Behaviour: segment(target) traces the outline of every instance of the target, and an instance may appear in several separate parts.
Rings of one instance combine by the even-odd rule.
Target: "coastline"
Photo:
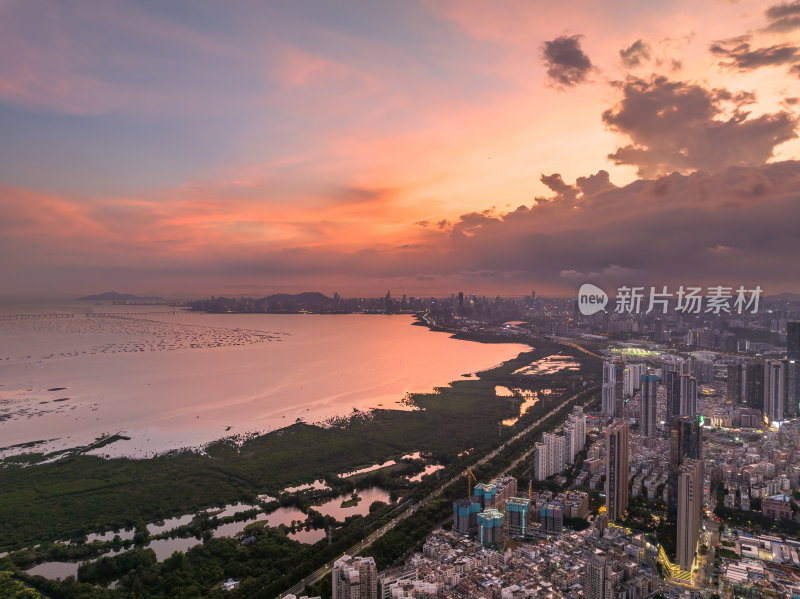
[[[102,456],[143,458],[186,448],[199,448],[233,434],[265,434],[296,422],[317,423],[358,411],[383,407],[404,409],[400,402],[408,392],[429,391],[514,356],[528,346],[481,346],[409,326],[415,320],[407,315],[394,315],[382,320],[349,315],[329,319],[300,315],[194,315],[151,318],[95,319],[2,327],[10,359],[0,362],[0,433],[5,456],[29,451],[23,445],[43,441],[34,451],[45,454],[86,445],[116,432],[131,438],[95,451]],[[12,341],[30,327],[36,330],[19,350]],[[172,346],[166,340],[173,332],[180,338]],[[52,347],[50,329],[58,334]]]
[[[34,542],[52,540],[90,528],[122,527],[137,519],[147,520],[173,516],[193,509],[251,499],[261,493],[274,493],[288,486],[333,476],[337,473],[396,458],[410,452],[425,451],[450,463],[465,449],[488,447],[497,440],[497,423],[518,415],[519,398],[496,398],[495,385],[533,389],[567,387],[594,371],[586,366],[587,357],[579,354],[580,372],[531,377],[511,374],[521,366],[560,351],[569,353],[570,348],[542,339],[537,346],[491,370],[479,372],[476,378],[458,380],[433,392],[411,395],[417,411],[376,409],[367,416],[357,415],[329,428],[300,423],[237,443],[230,438],[211,443],[202,454],[194,451],[175,452],[140,460],[124,458],[107,459],[85,455],[70,455],[53,462],[23,468],[3,461],[4,475],[0,483],[0,537],[4,542],[0,550],[20,547]],[[545,408],[561,394],[555,393],[540,407]],[[43,514],[58,515],[44,519]]]

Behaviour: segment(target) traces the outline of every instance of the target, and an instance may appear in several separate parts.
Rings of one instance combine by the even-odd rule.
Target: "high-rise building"
[[[683,570],[691,571],[699,537],[702,510],[703,492],[702,460],[684,460],[679,472],[678,481],[677,543],[676,556],[679,565]]]
[[[606,599],[605,593],[606,583],[607,559],[604,553],[599,550],[595,550],[593,554],[589,556],[586,562],[582,583],[584,599]]]
[[[695,416],[697,413],[697,380],[693,377],[689,375],[682,375],[679,380],[679,410],[678,415],[683,416]]]
[[[785,366],[783,361],[773,360],[769,360],[765,363],[764,398],[764,412],[771,422],[778,422],[784,420],[784,407],[786,388],[786,379]]]
[[[566,463],[573,464],[577,455],[585,448],[586,428],[586,418],[582,408],[579,406],[575,406],[572,413],[568,417],[567,422],[564,427],[565,437],[565,443]]]
[[[487,547],[502,544],[503,526],[503,514],[494,508],[490,508],[482,512],[477,515],[478,533],[478,537],[481,544]]]
[[[699,384],[709,384],[713,382],[714,376],[713,361],[711,360],[692,357],[690,360],[690,372],[697,380]]]
[[[667,401],[666,406],[666,419],[668,422],[671,418],[680,414],[680,375],[677,371],[671,370],[666,372],[664,379],[666,390],[666,397]]]
[[[800,362],[800,322],[787,322],[787,359],[791,361]]]
[[[702,429],[698,417],[676,417],[671,420],[670,427],[670,456],[668,479],[668,516],[671,522],[675,522],[677,518],[678,496],[678,477],[682,463],[685,459],[702,460]]]
[[[615,376],[615,366],[613,362],[605,361],[603,364],[603,378],[601,396],[601,412],[603,416],[610,416],[613,412]]]
[[[530,506],[530,502],[528,498],[512,497],[507,500],[505,504],[505,519],[507,535],[517,537],[524,538],[528,532],[528,517]]]
[[[542,525],[542,529],[547,533],[554,534],[561,534],[563,527],[564,509],[562,505],[558,503],[546,503],[539,508],[539,521]]]
[[[614,393],[613,410],[611,416],[614,418],[624,418],[624,374],[625,366],[624,362],[619,361],[615,363],[615,378]]]
[[[794,418],[800,416],[800,360],[792,359],[785,360],[785,397],[784,414],[786,418]]]
[[[554,433],[544,433],[542,437],[544,443],[548,446],[549,466],[548,470],[551,475],[562,472],[564,468],[564,451],[565,441],[564,436]]]
[[[763,413],[764,409],[764,386],[765,366],[764,362],[757,361],[747,364],[746,371],[746,379],[745,402],[748,407],[758,410]]]
[[[549,470],[550,460],[547,445],[541,441],[534,444],[533,457],[533,478],[536,480],[545,480],[549,475]]]
[[[629,431],[627,421],[618,419],[606,428],[606,459],[605,463],[606,475],[605,489],[607,514],[610,521],[614,521],[620,518],[627,508],[628,502],[629,454]]]
[[[454,517],[453,530],[465,534],[473,534],[477,527],[477,515],[482,509],[482,501],[477,497],[473,496],[471,497],[453,501],[453,513]]]
[[[378,593],[378,573],[373,557],[353,557],[345,555],[339,559],[335,561],[332,572],[332,599],[377,599]]]
[[[737,404],[743,403],[745,394],[746,366],[740,362],[733,364],[729,364],[727,368],[727,400]]]
[[[646,374],[641,376],[641,431],[643,436],[650,438],[656,437],[657,433],[657,376],[654,374]]]

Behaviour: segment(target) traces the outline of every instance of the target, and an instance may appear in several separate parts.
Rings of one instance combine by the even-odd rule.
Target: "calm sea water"
[[[121,433],[132,438],[96,450],[97,454],[142,457],[172,449],[197,446],[230,435],[273,430],[294,423],[298,418],[311,423],[376,407],[403,409],[401,402],[408,392],[427,391],[515,356],[527,347],[514,344],[482,344],[454,339],[412,324],[413,317],[402,315],[266,315],[148,314],[169,309],[162,306],[124,307],[83,303],[36,308],[40,312],[84,312],[67,319],[0,321],[0,447],[45,440],[37,449],[50,450],[86,444],[101,435]],[[119,316],[89,316],[85,312],[104,313],[118,310]],[[0,456],[23,451],[14,448],[0,450]],[[15,313],[20,309],[5,307],[0,312]]]

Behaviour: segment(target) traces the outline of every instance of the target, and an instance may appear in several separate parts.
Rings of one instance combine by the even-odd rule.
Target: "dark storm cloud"
[[[709,47],[711,53],[722,59],[719,64],[725,68],[743,71],[754,70],[763,67],[790,64],[800,61],[800,47],[790,44],[781,44],[758,48],[752,48],[750,42],[750,36],[741,36],[715,42]]]
[[[765,13],[770,22],[765,31],[782,33],[791,31],[800,28],[800,1],[788,3],[781,3],[768,8]]]
[[[797,120],[789,113],[784,111],[752,118],[740,108],[753,100],[752,94],[733,94],[725,90],[710,90],[696,84],[669,80],[665,77],[655,77],[648,81],[637,78],[629,78],[619,85],[622,93],[622,101],[602,114],[603,122],[612,130],[628,136],[632,143],[619,148],[608,157],[616,163],[636,166],[639,176],[650,177],[675,170],[683,172],[699,169],[716,171],[730,165],[761,165],[771,157],[776,146],[796,136]],[[734,105],[734,115],[726,119],[722,116],[725,102]]]
[[[651,54],[651,49],[649,45],[640,38],[627,48],[623,48],[619,52],[621,60],[624,66],[628,68],[634,68],[642,65],[646,62],[650,60]]]
[[[443,249],[446,254],[481,271],[525,272],[538,281],[560,281],[566,285],[585,277],[598,281],[649,284],[688,284],[695,282],[710,284],[761,284],[777,291],[795,287],[800,273],[800,265],[796,260],[796,233],[800,224],[800,161],[791,161],[753,167],[732,166],[712,176],[700,172],[687,175],[675,173],[650,181],[639,180],[624,187],[611,189],[573,202],[544,202],[501,215],[465,215],[456,226],[460,231]]]
[[[545,42],[542,49],[548,77],[556,86],[569,87],[577,85],[585,81],[588,75],[594,67],[589,58],[582,50],[580,46],[581,34],[572,36],[561,36],[553,40]]]

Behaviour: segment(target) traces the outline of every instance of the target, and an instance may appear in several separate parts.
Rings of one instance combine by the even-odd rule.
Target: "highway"
[[[466,476],[469,468],[475,468],[484,464],[495,457],[510,445],[524,437],[545,421],[582,394],[597,388],[591,387],[565,400],[539,419],[507,440],[470,466],[454,476],[434,490],[417,504],[411,506],[342,554],[353,556],[358,554],[421,507],[438,497],[449,487]],[[332,571],[332,562],[326,564],[278,596],[282,598],[289,594],[296,595],[309,585],[315,584]],[[532,448],[525,452],[503,471],[501,476],[505,475],[520,462],[528,457],[532,451]]]

